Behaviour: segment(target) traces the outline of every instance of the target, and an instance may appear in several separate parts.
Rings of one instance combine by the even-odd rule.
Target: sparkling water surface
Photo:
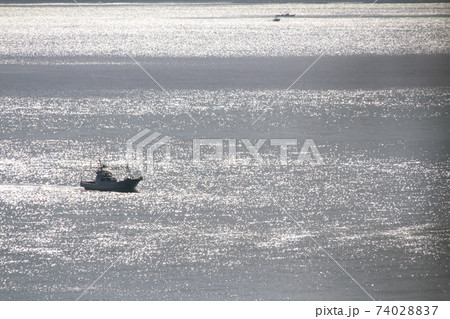
[[[448,19],[450,15],[450,7],[446,4],[388,4],[390,5],[341,4],[281,4],[247,5],[215,4],[207,5],[181,4],[85,5],[81,8],[75,5],[43,6],[39,5],[3,6],[0,15],[0,56],[5,56],[4,63],[34,63],[39,56],[41,62],[70,64],[73,56],[95,57],[95,63],[109,63],[111,57],[126,57],[127,53],[133,56],[174,56],[178,57],[207,56],[223,57],[264,56],[314,56],[327,50],[327,55],[371,54],[385,54],[392,55],[449,53],[449,36]],[[287,12],[296,13],[294,18],[283,18],[278,24],[272,21],[275,15]],[[44,59],[47,57],[60,57],[57,59]]]
[[[85,10],[69,5],[2,6],[0,13],[0,82],[0,300],[94,300],[371,300],[369,295],[378,300],[449,300],[450,188],[449,130],[448,43],[448,4],[377,5],[351,4],[207,5],[154,4],[150,5],[86,5]],[[135,194],[86,191],[78,186],[79,180],[92,178],[98,157],[113,167],[121,165],[126,157],[125,141],[144,128],[171,137],[171,161],[164,162],[158,152],[153,170],[146,173]],[[233,166],[227,160],[195,166],[192,160],[193,138],[237,139],[238,156]],[[373,55],[379,62],[400,61],[406,65],[392,71],[368,64],[373,76],[333,71],[343,58],[355,63]],[[294,164],[304,139],[313,139],[324,159],[324,165]],[[279,150],[268,141],[275,138],[296,138],[300,147],[289,148],[288,165],[280,165]],[[173,98],[160,90],[123,52],[137,57],[151,74],[154,69]],[[285,90],[323,50],[328,50],[323,64],[293,87]],[[240,140],[267,139],[260,152],[264,162],[255,162]],[[299,17],[272,22],[273,15],[290,11]],[[419,66],[410,61],[411,56],[438,63]],[[122,71],[143,78],[136,82],[122,80]],[[328,253],[369,293],[365,293],[327,254]],[[269,70],[273,77],[256,77],[255,69]],[[207,65],[220,71],[209,79],[207,69]],[[384,76],[392,81],[387,84],[378,79]]]

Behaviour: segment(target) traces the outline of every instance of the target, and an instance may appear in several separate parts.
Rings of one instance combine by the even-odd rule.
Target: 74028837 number
[[[377,315],[391,315],[395,316],[399,315],[401,316],[414,315],[418,316],[423,315],[425,316],[430,315],[435,315],[438,308],[438,306],[383,306],[376,306],[378,310],[377,311]]]

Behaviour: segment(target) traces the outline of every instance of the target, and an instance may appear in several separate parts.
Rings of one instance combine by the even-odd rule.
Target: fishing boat
[[[286,13],[284,14],[278,15],[275,17],[295,17],[296,15],[295,14]]]
[[[133,192],[138,184],[143,178],[141,175],[139,178],[127,178],[121,181],[119,181],[114,177],[110,171],[106,170],[107,166],[100,162],[100,166],[96,172],[96,179],[93,181],[80,181],[80,186],[85,188],[85,190],[109,191],[124,192]]]
[[[280,17],[279,19],[277,16],[272,20],[277,22],[280,21]]]

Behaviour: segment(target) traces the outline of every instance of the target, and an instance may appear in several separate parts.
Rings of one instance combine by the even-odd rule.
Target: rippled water
[[[105,56],[124,56],[128,53],[134,56],[174,56],[181,57],[204,56],[236,57],[247,56],[289,56],[306,55],[313,56],[327,49],[329,55],[368,54],[387,54],[392,55],[449,53],[448,20],[450,9],[447,4],[397,4],[369,6],[365,4],[288,4],[242,5],[218,4],[210,5],[176,4],[112,5],[108,6],[86,5],[82,9],[75,5],[68,5],[52,7],[40,6],[13,6],[3,7],[0,13],[0,37],[3,43],[0,52],[10,62],[32,63],[34,59],[24,59],[24,57],[60,57],[65,64],[74,56],[100,57],[96,61],[106,63]],[[287,11],[297,13],[296,17],[283,19],[278,23],[272,22],[273,16]],[[51,64],[61,60],[50,60]]]
[[[449,195],[450,169],[448,64],[448,5],[379,5],[368,11],[366,19],[355,18],[367,9],[367,5],[334,4],[324,5],[156,5],[86,6],[90,18],[75,6],[3,6],[0,13],[1,64],[0,108],[0,299],[76,300],[112,263],[116,263],[80,299],[196,300],[368,300],[368,296],[325,254],[324,249],[377,300],[449,299]],[[125,141],[145,127],[171,137],[172,160],[167,164],[157,157],[153,172],[146,174],[137,194],[89,192],[78,187],[79,177],[90,178],[98,157],[115,167],[125,159]],[[237,165],[230,165],[226,160],[197,166],[192,163],[192,138],[237,139]],[[300,149],[290,147],[288,166],[279,165],[278,148],[269,145],[272,138],[314,139],[325,165],[294,164]],[[323,64],[288,91],[284,91],[308,65],[308,56],[316,55],[338,36]],[[160,90],[123,54],[123,48],[138,56],[175,99]],[[253,162],[240,139],[268,139],[261,149],[262,163]],[[288,10],[301,16],[272,23],[271,16]],[[371,78],[361,71],[364,64],[374,74]],[[421,64],[406,55],[420,53]],[[370,63],[369,54],[385,55]],[[331,66],[344,64],[349,66],[336,70]],[[209,67],[216,68],[217,74],[208,74]]]

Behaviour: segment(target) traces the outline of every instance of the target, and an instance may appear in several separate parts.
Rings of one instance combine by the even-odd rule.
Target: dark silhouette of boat
[[[295,14],[285,13],[286,14],[276,15],[276,17],[295,17],[296,15]]]
[[[273,21],[277,21],[276,22],[280,21],[280,17],[279,19],[277,15],[273,20]]]
[[[96,173],[96,177],[95,181],[80,181],[80,186],[85,188],[85,190],[111,191],[122,192],[133,192],[138,184],[143,178],[142,176],[135,179],[131,178],[127,178],[121,181],[117,181],[117,179],[113,177],[112,173],[104,169],[108,167],[100,162],[100,166]]]

